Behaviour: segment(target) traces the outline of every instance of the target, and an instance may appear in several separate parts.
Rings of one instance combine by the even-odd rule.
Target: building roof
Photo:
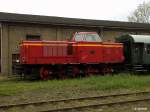
[[[42,24],[59,25],[72,26],[76,26],[93,27],[101,27],[112,28],[116,28],[133,29],[138,29],[149,30],[150,28],[150,24],[141,23],[125,22],[115,21],[99,20],[82,19],[72,18],[57,17],[51,16],[32,15],[23,14],[9,13],[0,12],[0,22],[7,22],[24,23],[31,23]]]
[[[148,35],[130,35],[131,38],[132,36],[133,41],[136,43],[150,43],[150,36]]]

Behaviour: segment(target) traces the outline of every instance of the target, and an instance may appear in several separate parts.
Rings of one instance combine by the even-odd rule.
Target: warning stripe
[[[79,46],[83,46],[87,47],[89,46],[92,47],[90,46],[95,47],[95,46],[102,47],[124,47],[121,45],[76,45]],[[72,46],[77,46],[75,45],[74,45]]]
[[[87,47],[91,46],[89,47],[97,47],[95,46],[100,47],[124,47],[121,45],[108,45],[102,44],[102,45],[88,44],[76,44],[78,45],[74,44],[72,45],[75,46],[80,46],[81,47],[82,46]],[[25,46],[67,46],[69,44],[63,44],[65,45],[61,44],[62,45],[56,44],[22,44]]]
[[[61,44],[62,45],[56,44],[23,44],[21,45],[30,46],[67,46],[67,44],[63,44],[65,45]]]

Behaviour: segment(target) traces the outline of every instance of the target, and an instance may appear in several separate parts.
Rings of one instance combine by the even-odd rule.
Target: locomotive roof
[[[33,15],[22,14],[10,13],[0,12],[0,22],[4,22],[21,23],[27,23],[42,24],[59,25],[76,26],[92,27],[96,27],[101,28],[101,27],[108,28],[116,28],[131,29],[148,30],[150,29],[150,24],[140,23],[126,22],[116,21],[100,20],[83,19],[71,18],[58,17],[50,16]]]

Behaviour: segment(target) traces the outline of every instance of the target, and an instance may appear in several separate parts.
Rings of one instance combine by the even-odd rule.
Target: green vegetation
[[[98,91],[107,91],[124,89],[125,90],[143,90],[147,89],[147,91],[150,87],[150,75],[138,75],[120,74],[121,75],[107,76],[96,76],[84,78],[75,79],[57,80],[39,81],[25,81],[11,80],[0,78],[0,95],[13,95],[21,92],[22,93],[32,91],[30,92],[34,91],[38,92],[39,91],[46,91],[52,93],[65,93],[65,92],[69,93],[74,92],[73,94],[77,92],[81,92]]]

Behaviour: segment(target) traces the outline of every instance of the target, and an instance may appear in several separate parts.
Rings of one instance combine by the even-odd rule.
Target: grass
[[[82,78],[74,79],[58,80],[38,81],[20,81],[13,78],[10,78],[0,77],[0,104],[13,104],[17,103],[30,102],[46,100],[56,100],[70,98],[82,97],[89,96],[93,96],[110,94],[130,92],[141,91],[150,91],[150,75],[141,75],[119,74],[120,75],[108,76],[97,76]],[[21,110],[14,109],[13,111],[16,112]],[[114,110],[114,109],[115,108],[111,109]],[[122,106],[121,109],[123,108]]]
[[[69,91],[72,92],[76,92],[97,91],[107,91],[124,89],[129,90],[133,90],[150,89],[150,75],[139,76],[135,75],[123,74],[119,74],[121,75],[107,76],[102,77],[98,76],[89,77],[85,78],[75,79],[57,80],[41,81],[33,81],[35,82],[29,81],[19,81],[12,79],[14,80],[1,79],[0,77],[0,95],[12,95],[16,94],[21,93],[32,91],[46,91],[56,93],[54,92],[60,93],[64,93]]]

